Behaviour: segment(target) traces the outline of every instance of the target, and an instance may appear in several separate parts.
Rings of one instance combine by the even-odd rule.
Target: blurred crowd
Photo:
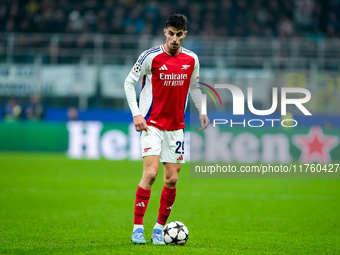
[[[26,105],[19,101],[14,97],[10,97],[5,105],[4,104],[3,111],[3,115],[2,113],[4,120],[5,120],[10,122],[22,119],[34,121],[38,121],[43,119],[44,117],[45,110],[44,109],[44,105],[42,104],[40,95],[36,94],[32,94],[29,99],[29,101]]]
[[[46,110],[46,105],[43,101],[41,96],[38,94],[31,94],[28,99],[24,98],[10,97],[8,98],[3,106],[0,103],[0,121],[3,120],[9,122],[13,122],[21,120],[34,121],[38,121],[45,120]],[[66,112],[66,116],[68,120],[78,120],[79,114],[78,108],[73,106],[68,106]]]
[[[164,25],[164,21],[170,13],[176,12],[185,14],[189,19],[189,31],[191,35],[220,36],[290,37],[294,36],[307,37],[340,37],[340,0],[227,0],[209,1],[167,0],[163,1],[157,0],[105,0],[101,1],[95,0],[1,0],[0,5],[0,32],[79,33],[128,34],[145,34],[149,35],[158,34]]]

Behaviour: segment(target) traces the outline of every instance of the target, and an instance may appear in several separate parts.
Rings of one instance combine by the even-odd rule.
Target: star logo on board
[[[327,163],[331,161],[330,151],[334,148],[339,144],[339,140],[338,136],[332,135],[324,135],[321,126],[312,126],[309,131],[308,135],[293,135],[292,140],[293,144],[301,150],[300,161],[305,163],[312,162],[317,161],[315,162]]]

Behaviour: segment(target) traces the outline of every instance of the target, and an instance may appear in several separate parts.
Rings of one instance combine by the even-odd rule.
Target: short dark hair
[[[170,26],[175,28],[179,30],[183,30],[185,31],[187,30],[188,20],[186,16],[185,15],[176,13],[169,16],[166,21],[165,28],[171,27]]]

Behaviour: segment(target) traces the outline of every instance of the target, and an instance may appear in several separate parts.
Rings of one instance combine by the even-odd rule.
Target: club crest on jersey
[[[182,65],[182,70],[187,70],[188,67],[190,67],[190,65]]]

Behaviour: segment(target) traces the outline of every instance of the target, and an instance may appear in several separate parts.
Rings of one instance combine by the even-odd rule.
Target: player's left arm
[[[190,94],[193,101],[199,113],[199,118],[201,122],[201,128],[198,129],[201,131],[205,129],[206,129],[210,122],[210,121],[207,115],[205,115],[201,114],[201,91],[199,88],[199,83],[198,85],[199,77],[199,63],[198,58],[195,58],[195,66],[191,77],[190,84]]]

